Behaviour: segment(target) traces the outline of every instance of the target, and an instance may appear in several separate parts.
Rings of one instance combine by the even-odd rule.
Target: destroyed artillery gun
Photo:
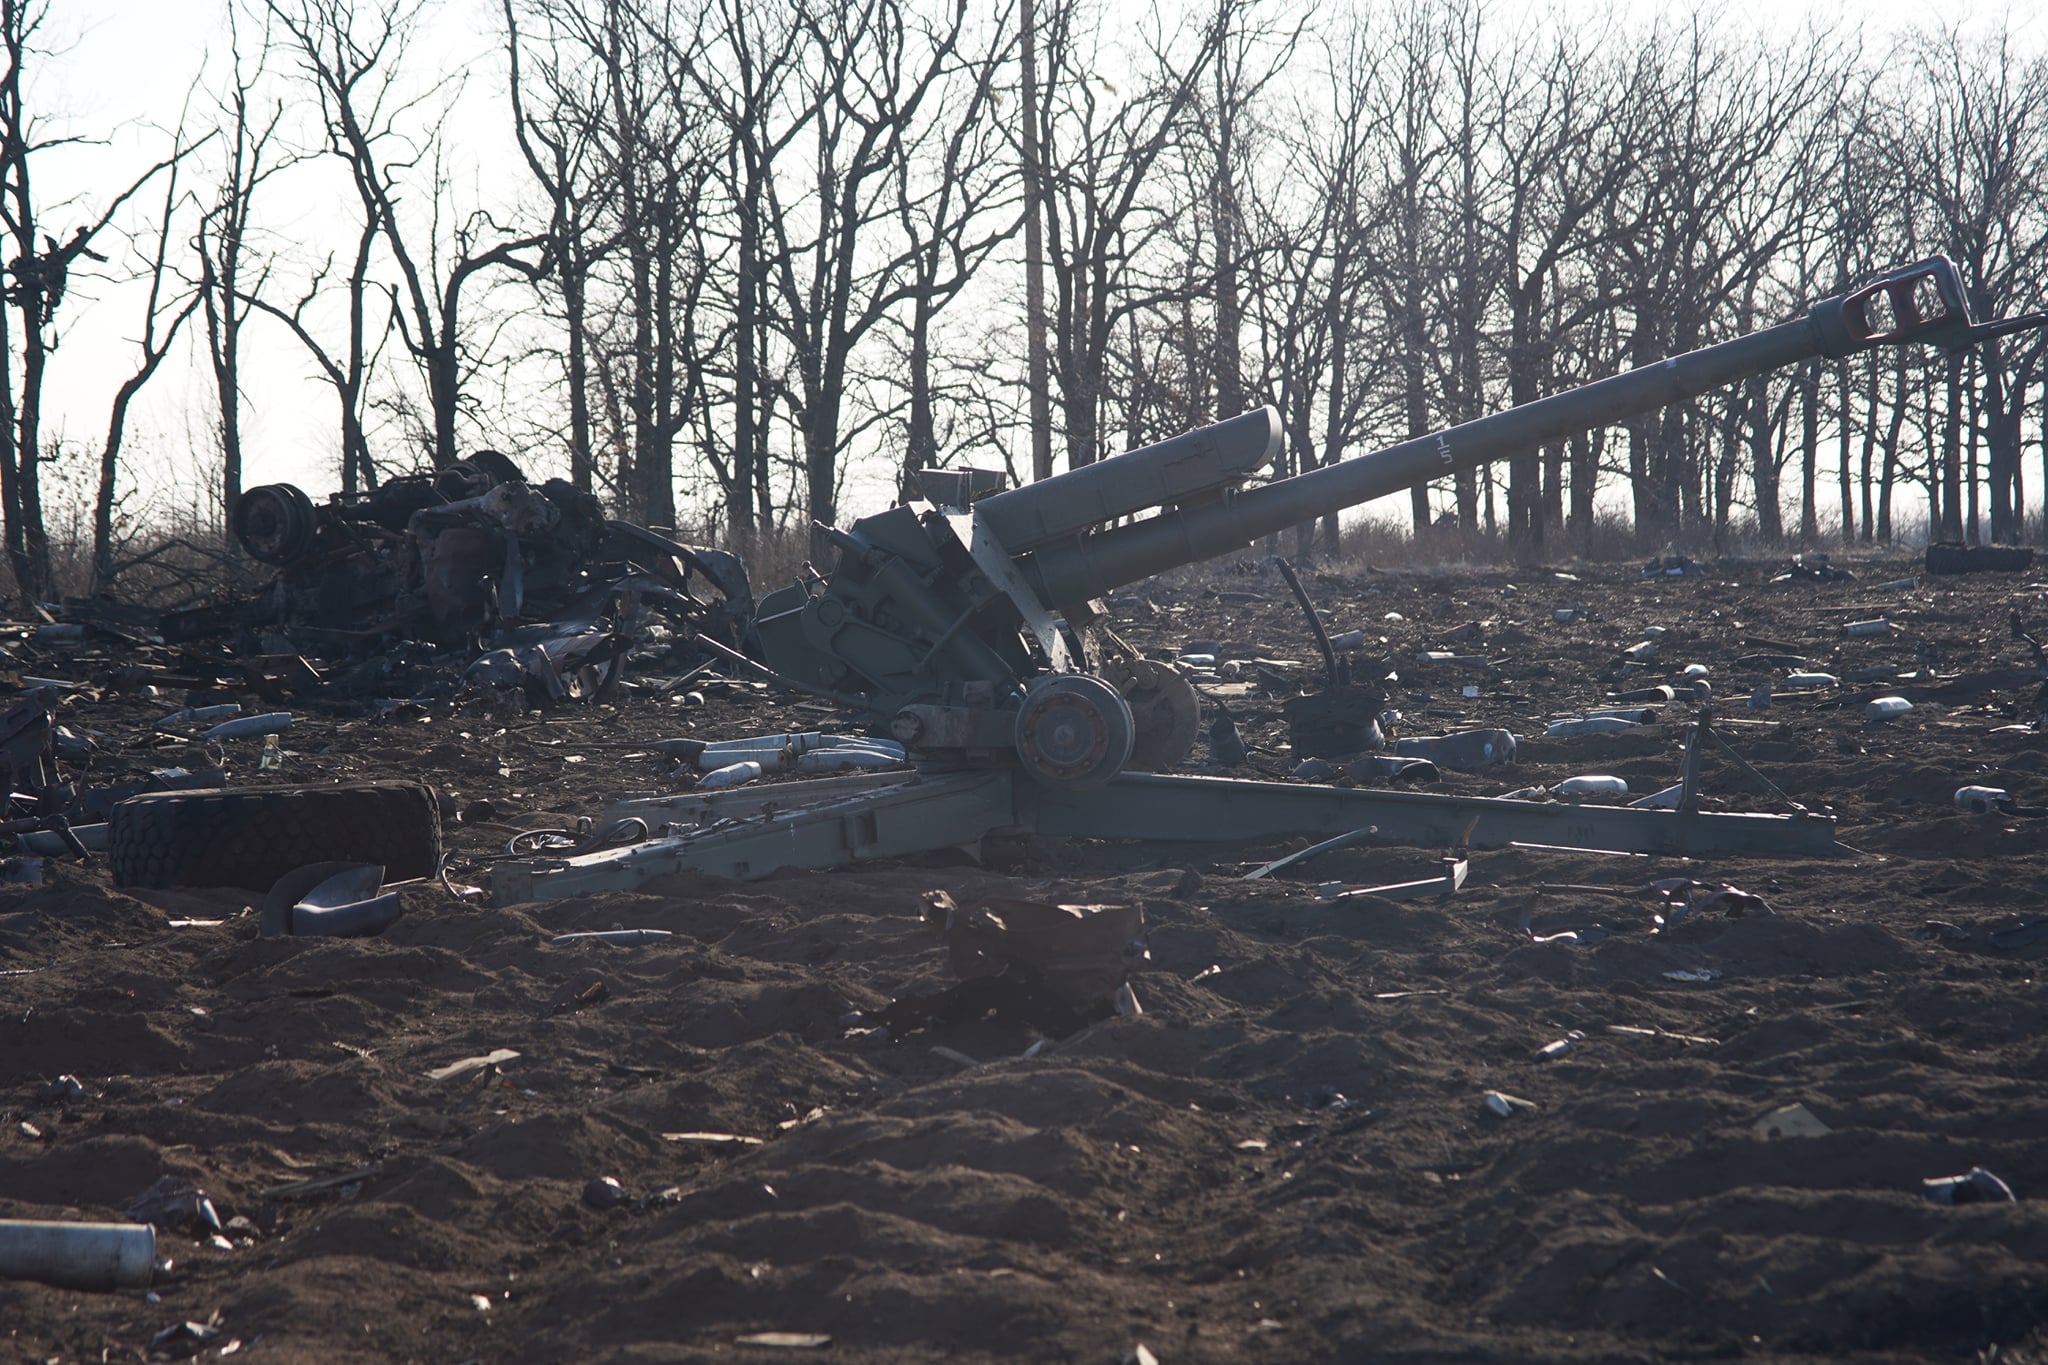
[[[840,552],[835,569],[766,595],[756,610],[762,660],[770,677],[841,704],[906,744],[918,770],[633,803],[612,810],[673,832],[633,848],[497,867],[492,890],[501,903],[631,886],[648,876],[689,869],[740,878],[970,844],[992,830],[1021,826],[1046,834],[1165,840],[1245,840],[1373,829],[1382,841],[1442,847],[1497,847],[1516,842],[1634,852],[1814,855],[1834,851],[1833,818],[1798,809],[1790,815],[1700,811],[1698,773],[1705,723],[1689,746],[1679,808],[1672,811],[1317,787],[1137,771],[1168,766],[1188,753],[1200,714],[1190,684],[1168,665],[1139,658],[1108,629],[1101,597],[1123,585],[1238,549],[1299,523],[1818,357],[1839,358],[1882,345],[1923,343],[1955,348],[2048,322],[2048,314],[1978,322],[1953,261],[1937,256],[1821,302],[1797,319],[1295,477],[1249,486],[1281,448],[1277,414],[1263,409],[1014,490],[993,491],[991,477],[972,470],[924,472],[926,497],[824,532]]]

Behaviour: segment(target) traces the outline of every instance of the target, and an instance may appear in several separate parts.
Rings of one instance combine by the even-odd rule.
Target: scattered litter
[[[1707,983],[1718,979],[1724,974],[1720,969],[1710,968],[1671,969],[1661,973],[1663,979],[1675,982],[1688,983]]]
[[[1912,935],[1916,940],[1930,942],[1936,941],[1957,942],[1967,941],[1970,937],[1969,933],[1958,925],[1945,921],[1929,920],[1914,930]]]
[[[1345,889],[1342,883],[1325,883],[1319,892],[1325,899],[1350,900],[1369,897],[1399,902],[1420,899],[1431,896],[1448,897],[1463,888],[1470,866],[1464,858],[1445,858],[1442,863],[1443,871],[1437,876],[1391,884]]]
[[[2006,1182],[1980,1165],[1961,1175],[1947,1177],[1922,1179],[1922,1196],[1930,1202],[1943,1205],[1955,1205],[1989,1202],[2017,1202],[2014,1194]]]
[[[1703,1036],[1680,1033],[1653,1027],[1621,1025],[1608,1025],[1605,1030],[1609,1034],[1621,1036],[1661,1038],[1689,1045],[1718,1046],[1719,1039]]]
[[[626,1202],[627,1196],[621,1184],[615,1177],[593,1177],[585,1185],[582,1194],[582,1202],[593,1209],[606,1210],[620,1206]]]
[[[942,1045],[934,1045],[930,1049],[931,1054],[961,1067],[972,1068],[980,1065],[980,1060],[960,1050]]]
[[[1120,1016],[1128,1018],[1141,1017],[1144,1011],[1130,982],[1125,981],[1118,987],[1114,997],[1114,1007]]]
[[[1975,814],[2006,813],[2013,803],[2010,793],[2005,789],[1982,786],[1966,786],[1957,790],[1954,796],[1954,803],[1957,808]]]
[[[1637,722],[1615,715],[1573,717],[1550,722],[1545,729],[1548,737],[1568,737],[1593,734],[1606,734],[1637,728]]]
[[[217,1321],[201,1322],[190,1320],[182,1321],[160,1330],[151,1336],[149,1343],[154,1359],[176,1358],[196,1355],[224,1335],[218,1328]]]
[[[552,936],[549,941],[551,945],[559,946],[583,942],[599,942],[618,945],[634,945],[666,941],[674,937],[674,931],[658,929],[621,929],[595,931],[575,931]]]
[[[1892,634],[1898,628],[1886,618],[1875,618],[1846,623],[1844,627],[1845,635],[1854,638],[1882,636]]]
[[[1539,944],[1562,943],[1580,946],[1588,946],[1604,941],[1608,936],[1607,931],[1597,927],[1585,927],[1568,929],[1546,934],[1532,934],[1532,942]]]
[[[740,1345],[787,1349],[821,1349],[831,1345],[834,1338],[825,1334],[778,1331],[768,1331],[742,1335],[735,1338],[735,1343]]]
[[[149,1224],[168,1231],[195,1229],[220,1232],[222,1223],[210,1199],[186,1181],[170,1175],[166,1175],[123,1207],[123,1216],[132,1222]]]
[[[1563,1037],[1552,1041],[1537,1049],[1533,1055],[1536,1060],[1546,1061],[1559,1059],[1571,1053],[1585,1036],[1581,1030],[1571,1030]]]
[[[75,1075],[64,1074],[40,1086],[37,1093],[38,1101],[44,1103],[71,1103],[83,1098],[85,1094],[84,1086]]]
[[[1821,552],[1811,552],[1793,556],[1789,572],[1773,577],[1772,582],[1799,580],[1828,582],[1854,581],[1856,576],[1853,572],[1831,565],[1828,554]]]
[[[260,737],[284,733],[292,727],[293,715],[288,712],[274,712],[243,717],[223,722],[205,731],[202,738],[209,743],[232,739]]]
[[[1277,872],[1314,859],[1326,853],[1351,846],[1371,837],[1377,832],[1376,827],[1368,826],[1318,842],[1269,862],[1245,874],[1241,879],[1248,881],[1264,879]]]
[[[290,1182],[260,1190],[258,1198],[265,1200],[294,1199],[339,1188],[346,1196],[352,1187],[382,1171],[381,1162],[375,1162],[344,1172]]]
[[[717,1147],[750,1147],[763,1145],[765,1140],[759,1137],[723,1132],[697,1131],[663,1132],[660,1136],[664,1141],[689,1145]]]
[[[708,772],[697,782],[697,790],[704,791],[736,787],[755,781],[763,775],[763,766],[759,761],[748,760],[727,765]]]
[[[1702,883],[1686,878],[1670,878],[1655,884],[1655,889],[1665,902],[1665,909],[1655,918],[1659,932],[1669,932],[1689,916],[1720,914],[1730,918],[1741,918],[1747,915],[1769,916],[1777,913],[1764,899],[1731,885]]]
[[[365,936],[378,934],[398,919],[403,911],[398,892],[381,890],[385,870],[381,865],[323,861],[296,869],[275,882],[259,908],[261,933],[265,937],[302,936]]]
[[[1913,704],[1904,698],[1896,696],[1885,696],[1873,700],[1865,705],[1865,718],[1873,724],[1896,719],[1911,712]]]
[[[182,725],[212,721],[216,722],[239,715],[242,709],[238,702],[196,707],[186,707],[163,717],[156,722],[156,728],[163,730],[174,729]]]
[[[428,1080],[441,1081],[500,1065],[520,1058],[521,1053],[515,1050],[500,1048],[485,1054],[467,1057],[425,1073]]]
[[[1407,756],[1382,755],[1365,756],[1347,763],[1343,769],[1344,775],[1355,782],[1368,783],[1379,781],[1389,781],[1405,783],[1424,783],[1437,781],[1441,775],[1438,765],[1427,758]]]
[[[1427,759],[1440,767],[1461,771],[1476,771],[1499,764],[1511,764],[1516,761],[1517,739],[1512,733],[1501,729],[1483,729],[1448,734],[1443,736],[1403,738],[1396,741],[1394,751],[1398,756]]]
[[[1555,795],[1574,798],[1596,795],[1627,795],[1629,790],[1627,782],[1618,776],[1594,774],[1571,777],[1556,784],[1552,789]]]
[[[1239,766],[1248,761],[1249,755],[1241,732],[1234,718],[1226,708],[1219,708],[1219,712],[1208,728],[1210,762],[1217,766],[1227,768]]]
[[[1481,1100],[1486,1111],[1498,1117],[1507,1118],[1519,1113],[1534,1112],[1540,1107],[1536,1102],[1499,1091],[1486,1091]]]
[[[1825,1136],[1835,1131],[1819,1119],[1804,1103],[1795,1102],[1776,1108],[1756,1121],[1751,1128],[1756,1135],[1767,1139],[1790,1138],[1815,1138]]]
[[[1794,689],[1825,688],[1839,685],[1839,678],[1835,675],[1814,671],[1803,671],[1788,674],[1783,683],[1785,687]]]
[[[1631,808],[1642,809],[1678,809],[1683,795],[1683,784],[1676,784],[1636,799],[1628,803]]]

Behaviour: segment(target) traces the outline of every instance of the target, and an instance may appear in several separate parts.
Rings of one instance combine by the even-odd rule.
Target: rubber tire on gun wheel
[[[230,886],[267,891],[286,872],[315,861],[350,861],[382,864],[390,881],[435,875],[440,855],[440,816],[433,790],[421,783],[375,782],[321,787],[253,788],[228,792],[162,792],[135,796],[114,806],[109,816],[109,847],[114,884],[121,887]]]

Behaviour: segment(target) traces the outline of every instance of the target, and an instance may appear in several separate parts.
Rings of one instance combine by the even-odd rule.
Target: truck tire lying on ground
[[[425,784],[394,781],[315,787],[254,788],[232,791],[147,793],[118,803],[109,814],[109,844],[114,884],[121,887],[224,886],[267,891],[284,873],[313,862],[348,861],[382,864],[391,882],[435,875],[440,855],[440,817],[435,795]]]

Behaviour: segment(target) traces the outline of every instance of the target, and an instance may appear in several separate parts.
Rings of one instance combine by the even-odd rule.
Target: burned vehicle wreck
[[[627,652],[664,638],[683,668],[707,657],[693,643],[701,636],[739,653],[754,654],[753,601],[743,561],[726,551],[689,546],[636,524],[606,517],[596,497],[557,478],[533,485],[512,459],[488,449],[438,471],[393,477],[367,492],[337,493],[320,505],[294,484],[268,484],[244,491],[231,513],[234,538],[251,558],[275,571],[261,589],[238,600],[171,611],[159,623],[166,644],[229,636],[238,652],[372,662],[406,642],[470,654],[463,686],[478,690],[522,689],[535,704],[589,700],[616,685]]]

